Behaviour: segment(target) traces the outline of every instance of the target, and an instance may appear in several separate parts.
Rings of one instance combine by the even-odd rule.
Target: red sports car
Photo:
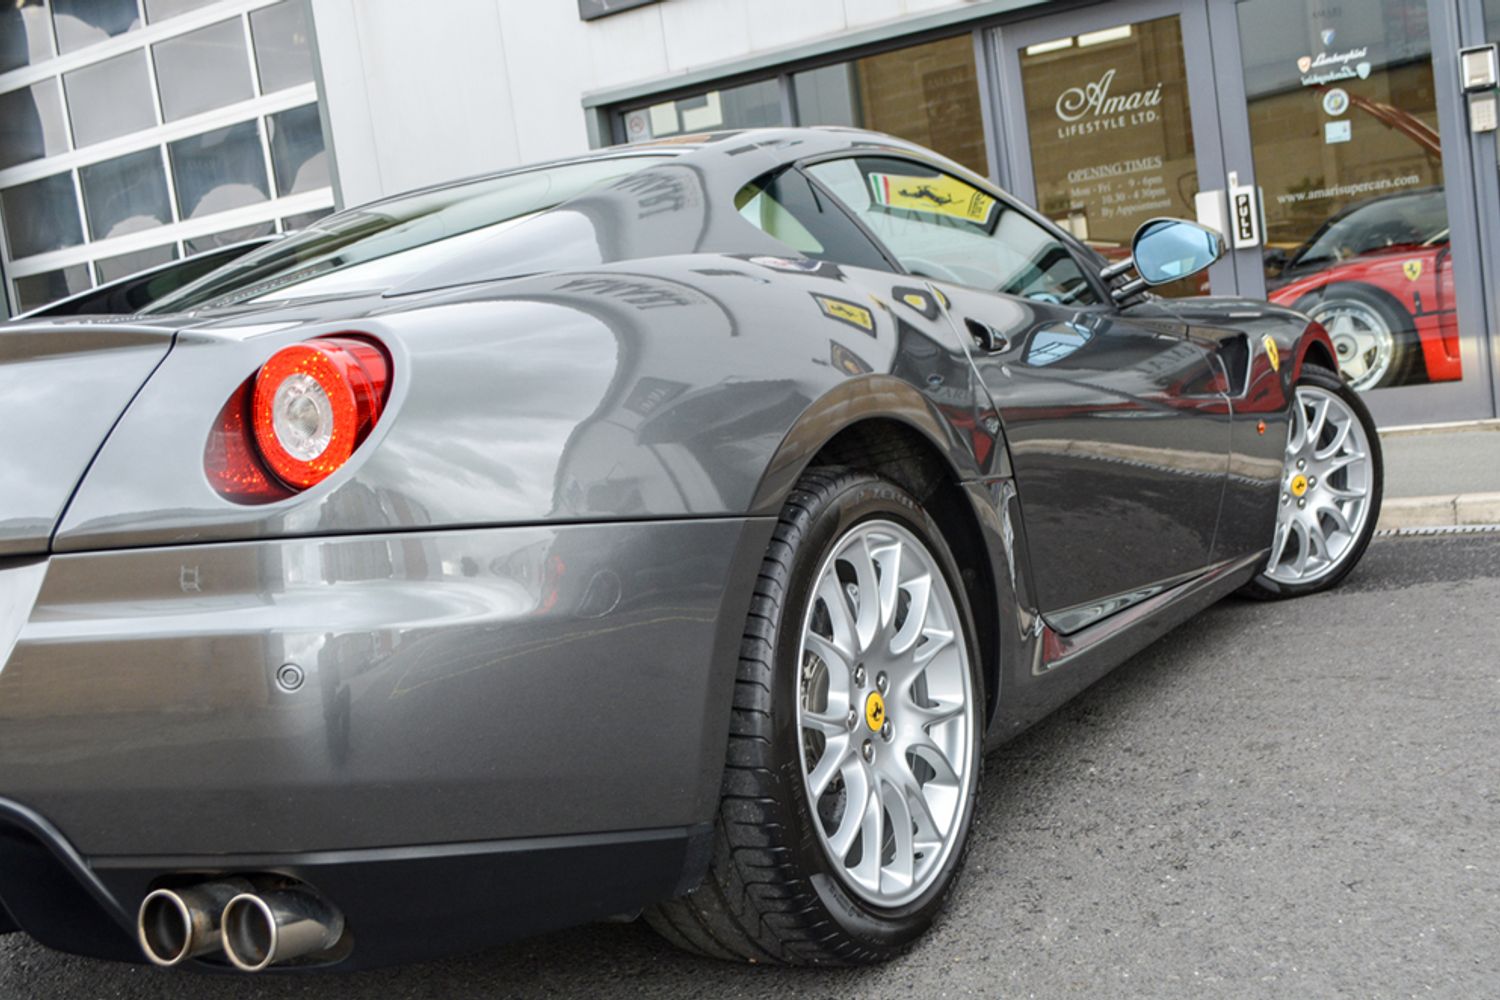
[[[1462,378],[1444,191],[1439,187],[1368,200],[1332,218],[1291,255],[1269,297],[1272,302],[1297,308],[1321,323],[1332,336],[1343,375],[1359,390],[1426,381],[1450,381]]]

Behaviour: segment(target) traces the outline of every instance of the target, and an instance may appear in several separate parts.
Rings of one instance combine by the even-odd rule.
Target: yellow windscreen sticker
[[[868,175],[875,203],[885,207],[948,216],[987,227],[998,204],[995,199],[974,187],[956,178],[945,175],[921,177],[879,173]]]

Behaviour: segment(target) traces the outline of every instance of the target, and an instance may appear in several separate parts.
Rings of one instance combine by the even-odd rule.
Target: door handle
[[[966,318],[965,323],[970,334],[979,348],[990,353],[1004,352],[1009,346],[1009,338],[989,325],[971,318]]]

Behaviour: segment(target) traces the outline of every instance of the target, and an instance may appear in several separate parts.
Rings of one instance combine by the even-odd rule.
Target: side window
[[[809,167],[809,173],[835,193],[911,274],[997,292],[1059,304],[1092,305],[1101,301],[1075,257],[1053,234],[1018,210],[961,179],[911,161],[874,157],[833,160]]]
[[[879,250],[837,204],[820,192],[797,170],[790,169],[761,178],[742,189],[736,196],[735,205],[740,214],[759,229],[809,258],[886,271],[893,269]]]

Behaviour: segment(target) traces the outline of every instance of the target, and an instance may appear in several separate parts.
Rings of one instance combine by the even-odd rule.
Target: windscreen
[[[664,157],[633,155],[561,164],[504,174],[393,198],[334,215],[225,267],[150,306],[146,313],[164,313],[296,297],[382,291],[457,256],[517,221],[565,202],[599,185],[640,170]]]

